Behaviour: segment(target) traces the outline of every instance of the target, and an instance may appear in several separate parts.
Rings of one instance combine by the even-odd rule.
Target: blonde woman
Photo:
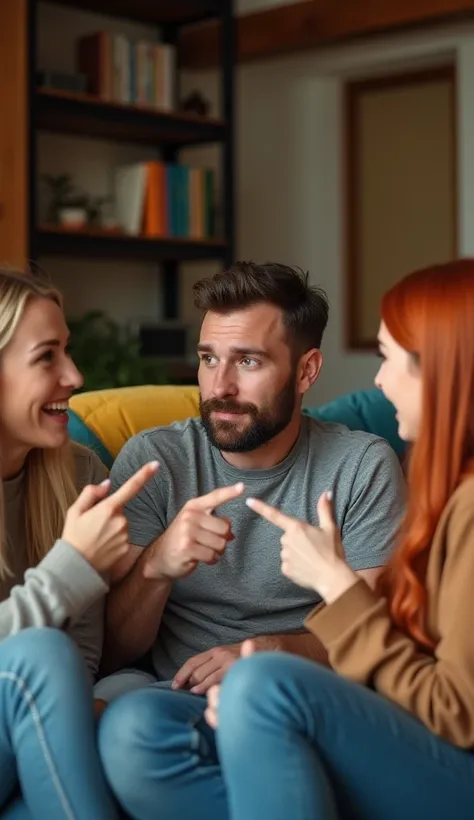
[[[2,478],[0,499],[0,811],[3,818],[47,818],[51,820],[115,820],[119,815],[104,783],[95,744],[92,684],[102,652],[103,598],[108,588],[103,576],[128,549],[128,533],[122,507],[156,471],[157,464],[148,464],[114,495],[109,495],[109,485],[104,468],[91,452],[68,441],[67,414],[69,396],[83,381],[68,353],[68,333],[58,292],[32,276],[0,269],[0,463]]]

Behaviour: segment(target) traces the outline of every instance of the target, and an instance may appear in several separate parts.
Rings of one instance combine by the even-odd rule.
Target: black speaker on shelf
[[[189,326],[178,320],[165,320],[156,322],[145,320],[133,323],[135,332],[139,340],[140,346],[140,352],[143,357],[157,357],[172,361],[188,361],[195,357],[195,336]]]

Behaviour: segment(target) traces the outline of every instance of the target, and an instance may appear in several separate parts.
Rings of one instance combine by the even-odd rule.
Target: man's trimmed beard
[[[287,427],[293,417],[296,401],[296,373],[292,372],[288,380],[282,389],[272,401],[265,404],[260,408],[250,403],[239,403],[231,399],[210,399],[203,401],[201,395],[199,402],[201,418],[207,435],[212,445],[225,452],[241,453],[253,451],[268,443]],[[213,412],[231,413],[235,412],[248,414],[250,420],[245,429],[239,430],[237,424],[232,421],[215,419],[211,418]]]

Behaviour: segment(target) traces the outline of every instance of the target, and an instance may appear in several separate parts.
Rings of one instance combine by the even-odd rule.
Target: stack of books
[[[106,31],[101,31],[95,34],[82,37],[77,44],[77,70],[87,78],[87,91],[105,101],[109,101],[154,107],[164,111],[173,111],[176,106],[176,51],[174,47],[167,44],[142,41],[135,42],[121,34],[117,34]]]
[[[150,161],[119,167],[115,173],[115,197],[117,221],[122,230],[131,235],[142,235],[150,237],[176,237],[201,240],[215,237],[214,217],[215,213],[215,171],[159,161]]]

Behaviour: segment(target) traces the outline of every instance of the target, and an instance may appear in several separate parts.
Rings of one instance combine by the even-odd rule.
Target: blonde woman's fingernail
[[[333,492],[332,490],[328,490],[327,492],[326,490],[326,497],[328,501],[332,501],[333,496]]]

